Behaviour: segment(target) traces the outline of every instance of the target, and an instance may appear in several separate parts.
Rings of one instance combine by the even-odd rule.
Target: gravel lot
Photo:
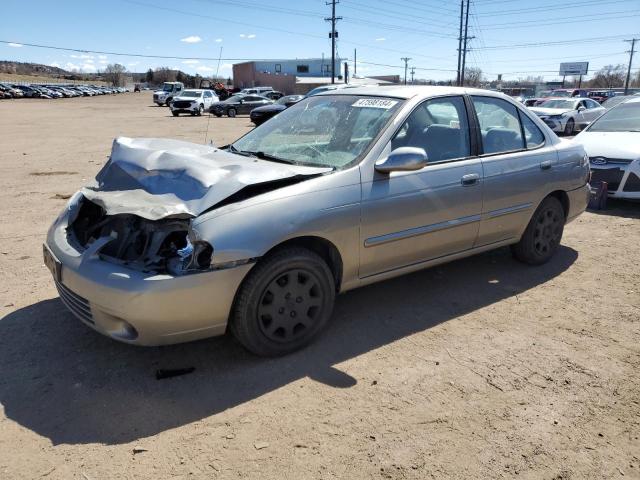
[[[312,347],[285,358],[266,360],[250,356],[228,337],[169,347],[138,348],[116,343],[89,330],[62,307],[40,255],[46,229],[65,203],[64,198],[93,177],[106,159],[112,139],[118,135],[169,137],[204,142],[206,134],[221,146],[251,128],[247,118],[171,117],[169,109],[152,106],[150,92],[114,96],[48,101],[0,101],[0,479],[195,479],[228,478],[293,479],[491,479],[496,478],[575,479],[640,478],[640,205],[616,203],[606,212],[586,213],[566,228],[562,249],[550,264],[535,268],[519,264],[503,249],[357,290],[339,297],[331,327]],[[158,368],[196,367],[193,374],[157,381],[154,374]]]

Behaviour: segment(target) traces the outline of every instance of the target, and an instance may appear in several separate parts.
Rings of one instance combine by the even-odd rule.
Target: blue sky
[[[35,62],[92,72],[109,63],[121,63],[134,72],[162,66],[178,68],[190,73],[213,74],[218,67],[217,58],[222,47],[221,75],[229,76],[235,59],[330,57],[329,24],[322,19],[331,13],[324,0],[114,0],[99,2],[83,0],[31,1],[3,0],[0,21],[0,40],[14,42],[18,45],[0,44],[0,59]],[[585,0],[564,5],[556,0],[529,2],[518,0],[473,0],[470,19],[471,49],[467,65],[480,67],[488,79],[495,79],[500,72],[506,80],[541,74],[548,80],[557,79],[558,64],[563,61],[590,61],[590,73],[607,64],[627,63],[629,46],[622,38],[640,37],[640,0]],[[358,75],[403,73],[401,57],[412,57],[408,65],[416,67],[416,78],[446,79],[455,77],[459,0],[340,0],[336,14],[343,16],[337,27],[339,33],[338,54],[349,58],[352,72],[353,51],[357,49]],[[72,52],[19,45],[27,43],[88,50],[163,56],[211,58],[207,60],[164,59]],[[633,64],[635,72],[640,66],[640,53]],[[548,44],[575,40],[581,42]]]

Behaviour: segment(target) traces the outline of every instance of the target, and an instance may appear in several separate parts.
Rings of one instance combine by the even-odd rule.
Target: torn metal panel
[[[121,137],[114,140],[110,159],[96,176],[96,183],[81,190],[83,196],[103,208],[107,215],[132,214],[151,220],[169,217],[195,217],[246,187],[266,183],[273,183],[277,189],[278,181],[311,176],[329,172],[333,169],[281,164],[232,154],[214,147],[175,140],[144,138],[136,139]]]

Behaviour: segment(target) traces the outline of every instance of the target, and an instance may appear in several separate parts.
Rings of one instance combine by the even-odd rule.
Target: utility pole
[[[630,80],[631,72],[633,58],[635,51],[635,43],[636,41],[640,41],[640,39],[636,38],[634,38],[630,40],[625,40],[625,42],[630,42],[631,44],[630,56],[629,60],[628,69],[625,82],[625,87],[624,94],[627,95],[628,93],[629,84]]]
[[[458,48],[457,53],[458,51],[457,66],[457,72],[456,85],[460,87],[461,69],[462,44],[463,28],[464,6],[464,0],[460,0],[460,19],[458,43]]]
[[[412,59],[408,57],[402,57],[401,60],[403,60],[405,62],[404,85],[407,85],[407,78],[408,62]]]
[[[415,71],[415,67],[412,67],[411,70],[411,83],[413,86],[414,82],[414,77]]]
[[[466,56],[468,49],[467,44],[469,40],[476,37],[468,37],[468,24],[470,5],[470,0],[466,0],[466,12],[465,16],[464,37],[463,43],[462,62],[460,74],[460,86],[464,86],[465,78],[466,60]]]
[[[357,49],[354,48],[354,69],[353,76],[354,78],[357,74]]]
[[[335,46],[337,34],[335,27],[337,21],[342,19],[342,17],[336,17],[335,12],[336,8],[336,4],[339,3],[337,0],[331,0],[331,2],[326,2],[326,5],[331,5],[332,9],[331,17],[325,19],[325,21],[331,22],[331,31],[329,35],[332,41],[332,52],[331,59],[332,57],[331,70],[331,83],[334,84],[335,82],[335,60],[336,46]]]

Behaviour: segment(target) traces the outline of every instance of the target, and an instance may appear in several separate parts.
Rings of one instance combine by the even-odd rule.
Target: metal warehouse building
[[[331,59],[319,58],[308,58],[306,59],[279,59],[244,62],[233,65],[233,77],[234,87],[243,88],[259,86],[271,86],[276,89],[286,92],[291,91],[296,82],[296,77],[331,77]],[[342,79],[342,62],[346,59],[336,58],[335,63],[336,80]]]

